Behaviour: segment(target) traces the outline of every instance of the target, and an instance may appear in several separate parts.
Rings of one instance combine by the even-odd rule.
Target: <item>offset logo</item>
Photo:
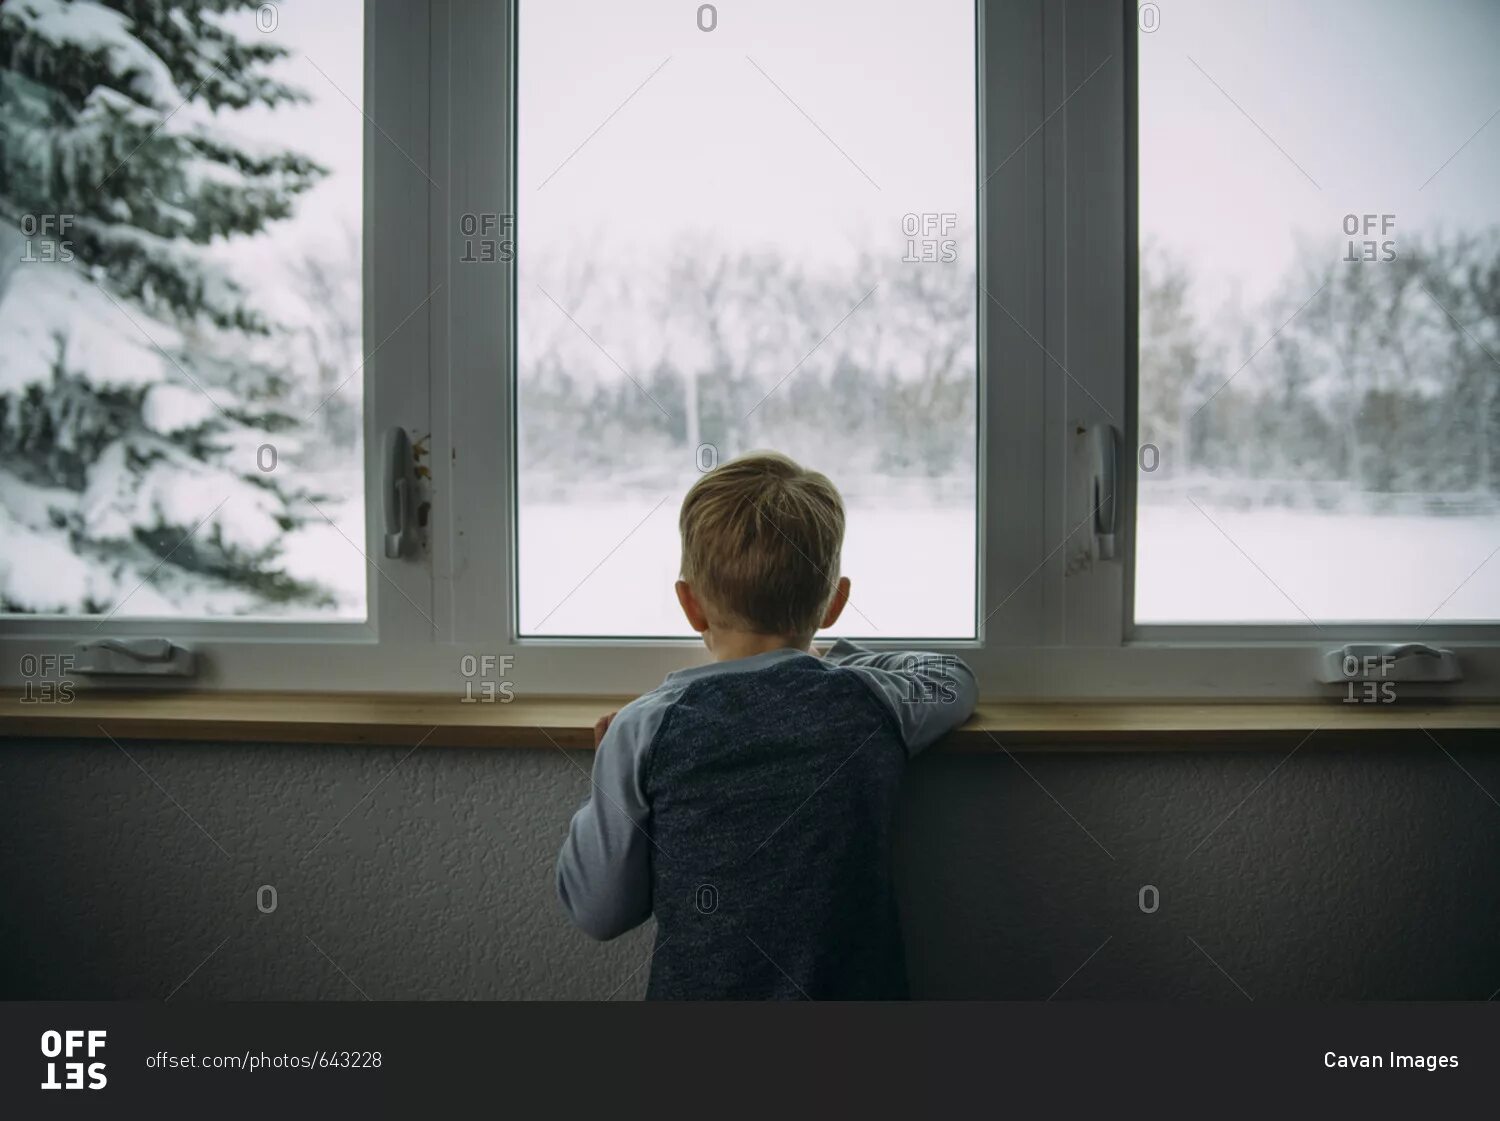
[[[466,213],[461,216],[460,227],[464,240],[464,249],[458,260],[463,263],[511,263],[515,258],[514,219],[510,214],[486,213]]]
[[[95,1090],[104,1088],[107,1084],[104,1061],[85,1062],[96,1057],[106,1044],[106,1031],[101,1029],[87,1031],[72,1029],[61,1032],[51,1029],[42,1033],[40,1043],[42,1054],[46,1060],[46,1078],[41,1084],[42,1090]]]
[[[958,686],[955,673],[957,662],[956,656],[944,654],[937,657],[935,666],[932,659],[923,659],[913,656],[903,667],[909,671],[917,669],[926,660],[930,672],[907,678],[904,702],[908,704],[933,703],[952,703],[958,696]]]

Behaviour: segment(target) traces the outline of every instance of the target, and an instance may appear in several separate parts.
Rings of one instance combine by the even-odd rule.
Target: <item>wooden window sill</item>
[[[185,693],[172,694],[90,690],[65,703],[24,703],[18,690],[0,694],[0,738],[100,738],[104,732],[117,739],[273,742],[324,744],[413,744],[505,748],[592,748],[592,726],[599,715],[617,709],[627,698],[565,697],[517,699],[508,703],[463,703],[451,696],[394,696],[377,694]],[[944,738],[937,750],[993,753],[999,745],[1016,750],[1189,749],[1208,747],[1264,747],[1300,741],[1316,730],[1318,746],[1379,745],[1500,729],[1500,703],[1348,704],[1332,701],[1283,703],[983,703],[969,723]]]

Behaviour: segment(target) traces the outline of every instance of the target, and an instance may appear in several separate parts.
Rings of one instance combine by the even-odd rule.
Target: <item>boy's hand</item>
[[[594,726],[594,741],[596,749],[600,746],[607,730],[617,712],[612,712],[599,718]]]

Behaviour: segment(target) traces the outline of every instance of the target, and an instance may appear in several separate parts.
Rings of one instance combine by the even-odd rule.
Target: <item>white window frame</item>
[[[11,619],[1,640],[6,684],[16,684],[21,655],[66,654],[74,641],[113,635],[163,635],[195,647],[203,667],[187,688],[436,693],[462,697],[476,676],[509,681],[516,697],[575,694],[626,695],[650,690],[667,672],[705,660],[697,640],[619,640],[517,637],[514,275],[510,267],[465,265],[462,215],[514,215],[524,253],[524,202],[514,186],[516,4],[471,0],[368,5],[366,68],[366,486],[369,623],[341,624],[197,621]],[[977,6],[980,305],[978,598],[981,623],[976,640],[916,642],[969,660],[987,698],[1219,700],[1338,697],[1315,679],[1321,656],[1347,640],[1410,641],[1415,626],[1137,627],[1133,623],[1135,393],[1134,42],[1136,5],[1069,0],[980,0]],[[425,550],[411,560],[387,561],[381,549],[379,452],[384,431],[394,423],[431,437],[431,515]],[[1122,446],[1119,559],[1067,570],[1092,544],[1089,458],[1080,429],[1114,423]],[[1419,637],[1459,652],[1466,679],[1450,686],[1402,686],[1402,697],[1500,698],[1500,627],[1430,624]],[[865,642],[876,649],[914,644],[883,639]]]

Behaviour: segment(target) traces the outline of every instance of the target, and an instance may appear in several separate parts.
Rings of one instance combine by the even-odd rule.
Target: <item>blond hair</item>
[[[754,452],[723,464],[701,477],[685,496],[679,518],[682,547],[681,575],[699,597],[716,624],[768,635],[810,636],[822,622],[837,585],[845,523],[843,504],[836,488],[824,475],[803,468],[786,456],[775,452]]]

